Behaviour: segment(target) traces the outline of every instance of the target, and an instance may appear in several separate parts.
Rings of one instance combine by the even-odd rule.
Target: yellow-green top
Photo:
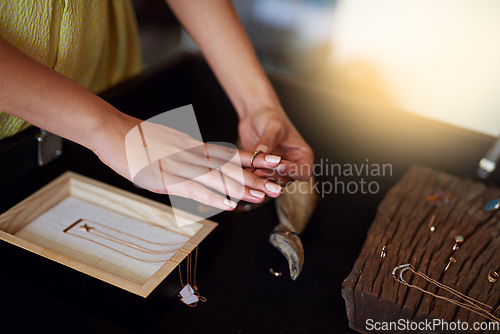
[[[140,72],[141,66],[140,47],[135,17],[131,3],[127,0],[0,0],[0,36],[12,45],[39,62],[51,68],[96,93],[104,90],[127,78]],[[0,111],[0,139],[10,136],[29,126],[26,122]]]

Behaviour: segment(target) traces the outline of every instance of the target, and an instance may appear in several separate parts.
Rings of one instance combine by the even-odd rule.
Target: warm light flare
[[[500,1],[494,0],[415,0],[411,1],[391,0],[341,0],[338,5],[332,36],[333,51],[332,57],[340,73],[346,67],[355,68],[355,64],[368,64],[372,72],[378,75],[378,81],[398,108],[463,127],[496,136],[500,134]]]

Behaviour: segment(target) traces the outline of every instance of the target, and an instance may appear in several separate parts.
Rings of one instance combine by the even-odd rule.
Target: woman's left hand
[[[311,177],[314,160],[314,155],[312,150],[293,125],[281,107],[261,107],[241,117],[239,124],[239,134],[243,150],[252,152],[258,149],[262,150],[262,153],[267,153],[280,156],[282,159],[300,163],[299,169],[296,165],[288,165],[285,161],[272,170],[267,169],[257,169],[254,173],[259,176],[267,178],[280,183],[285,184],[295,179],[303,181],[307,181]]]

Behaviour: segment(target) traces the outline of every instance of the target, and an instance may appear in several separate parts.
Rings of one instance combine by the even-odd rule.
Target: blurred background
[[[233,2],[264,67],[268,71],[290,76],[332,92],[364,101],[415,114],[492,136],[500,135],[500,4],[498,0],[410,0],[406,1],[390,0],[234,0]],[[145,64],[152,67],[176,51],[198,52],[196,46],[183,30],[163,0],[133,0],[139,23]]]

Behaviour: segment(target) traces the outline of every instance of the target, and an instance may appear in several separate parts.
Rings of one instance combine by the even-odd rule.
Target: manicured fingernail
[[[266,194],[260,191],[254,190],[249,190],[249,193],[253,196],[261,199],[264,198],[265,195]]]
[[[279,163],[281,161],[281,157],[273,155],[267,155],[265,158],[266,161],[272,163]]]
[[[234,209],[237,205],[236,203],[230,200],[226,199],[224,199],[224,203],[228,206]]]
[[[268,152],[269,149],[268,146],[262,144],[260,145],[255,149],[260,150],[264,153]]]
[[[281,192],[282,188],[282,187],[276,184],[272,183],[266,183],[265,188],[266,186],[266,189],[272,192],[277,194]]]

